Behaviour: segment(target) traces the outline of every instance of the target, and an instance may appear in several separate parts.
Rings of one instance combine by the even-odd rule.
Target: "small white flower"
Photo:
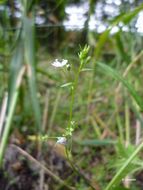
[[[51,64],[56,67],[61,67],[65,66],[68,62],[68,60],[62,59],[62,61],[59,61],[58,59],[54,59],[56,60]]]
[[[57,139],[57,144],[61,144],[66,145],[67,141],[66,137],[57,137],[58,141]]]

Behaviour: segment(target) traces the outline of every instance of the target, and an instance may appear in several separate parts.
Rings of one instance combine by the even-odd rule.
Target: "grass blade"
[[[120,15],[112,21],[112,24],[101,34],[98,42],[96,46],[94,54],[95,54],[96,59],[97,61],[99,57],[102,50],[103,46],[105,43],[113,27],[119,24],[119,22],[123,22],[124,24],[128,24],[131,20],[135,18],[135,17],[143,8],[143,4],[141,4],[141,5],[134,9],[133,11],[125,13],[126,14],[122,14]]]
[[[96,139],[92,140],[86,139],[88,140],[78,141],[76,142],[79,144],[85,146],[85,145],[88,146],[101,146],[112,145],[116,144],[116,141],[109,139],[100,140]]]
[[[19,73],[18,74],[17,80],[16,82],[15,89],[13,91],[13,96],[11,98],[10,104],[9,108],[6,122],[4,127],[4,131],[3,133],[1,142],[0,147],[0,167],[2,163],[3,156],[7,142],[8,137],[10,129],[10,127],[12,120],[16,104],[18,96],[19,89],[22,79],[23,76],[25,71],[25,67],[22,67]]]
[[[99,62],[97,62],[97,66],[99,66],[99,67],[103,73],[107,74],[111,76],[115,79],[121,82],[123,86],[124,85],[125,86],[133,98],[136,102],[138,106],[139,106],[142,111],[143,109],[143,101],[136,91],[135,90],[133,86],[124,78],[114,69],[107,65],[103,63]]]
[[[23,44],[22,42],[18,42],[17,45],[16,50],[15,48],[14,54],[12,58],[10,66],[10,72],[9,70],[10,74],[9,79],[8,89],[9,87],[8,92],[8,105],[11,101],[11,96],[12,98],[13,94],[15,91],[16,79],[17,81],[18,74],[22,66],[23,62]]]
[[[126,161],[116,174],[111,181],[107,186],[105,189],[106,190],[110,190],[115,188],[112,188],[116,186],[121,182],[122,178],[123,178],[127,175],[126,170],[127,169],[129,165],[136,156],[141,150],[143,147],[143,141],[132,154]]]
[[[25,55],[25,59],[27,64],[28,76],[28,80],[31,97],[32,104],[35,118],[37,128],[40,130],[41,122],[41,114],[39,101],[37,97],[37,90],[36,79],[35,62],[35,58],[34,35],[34,31],[33,20],[28,18],[29,17],[25,17],[23,18],[24,32],[24,39],[25,43],[24,45]]]

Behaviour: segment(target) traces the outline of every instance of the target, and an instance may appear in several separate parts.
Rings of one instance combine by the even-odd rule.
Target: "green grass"
[[[106,190],[126,188],[126,180],[130,177],[137,180],[129,182],[129,189],[136,190],[141,188],[136,177],[143,168],[141,159],[143,155],[142,153],[143,143],[141,142],[143,121],[142,116],[143,106],[142,73],[143,69],[142,60],[142,36],[132,32],[123,32],[121,29],[118,33],[111,36],[110,32],[112,28],[122,22],[128,25],[143,8],[142,4],[130,12],[120,15],[111,22],[109,28],[98,37],[96,46],[92,46],[89,40],[89,46],[85,45],[81,48],[75,47],[74,53],[70,51],[70,47],[61,47],[60,52],[57,46],[52,54],[46,49],[44,49],[36,37],[34,21],[34,3],[33,10],[27,1],[21,1],[23,4],[22,16],[20,22],[21,30],[11,33],[6,33],[1,39],[2,44],[0,48],[3,58],[0,64],[0,83],[1,87],[0,91],[1,103],[6,91],[8,94],[8,101],[5,120],[0,137],[0,161],[1,167],[5,167],[3,163],[5,156],[6,147],[10,144],[12,136],[16,136],[14,130],[18,130],[21,135],[23,135],[30,153],[30,146],[34,146],[37,151],[37,160],[41,162],[38,156],[42,151],[46,151],[42,143],[47,143],[53,138],[55,145],[57,137],[67,137],[66,154],[64,159],[68,161],[73,171],[73,175],[67,177],[65,182],[56,175],[54,177],[59,183],[59,190],[65,183],[68,189],[101,189]],[[70,71],[66,68],[54,68],[51,64],[55,59],[60,57],[66,59],[71,66]],[[36,137],[45,135],[43,142],[32,140],[29,143],[29,135]],[[73,185],[75,179],[74,175],[78,175],[81,179]],[[6,25],[9,25],[9,19],[5,17]],[[12,37],[12,44],[6,40]],[[89,37],[94,34],[88,31]]]

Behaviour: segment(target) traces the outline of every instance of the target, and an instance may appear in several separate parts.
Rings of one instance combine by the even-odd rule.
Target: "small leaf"
[[[96,139],[92,140],[86,139],[88,140],[81,141],[77,141],[80,145],[93,146],[102,146],[107,145],[116,144],[116,141],[108,139],[102,140],[100,140]]]
[[[62,88],[68,87],[72,85],[74,83],[70,82],[68,83],[66,83],[60,86]]]
[[[84,68],[80,71],[82,72],[89,71],[93,71],[93,69],[91,68]]]

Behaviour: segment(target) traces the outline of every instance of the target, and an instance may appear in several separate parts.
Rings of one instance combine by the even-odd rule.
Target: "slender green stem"
[[[73,109],[75,97],[75,93],[76,91],[79,78],[80,70],[81,72],[81,67],[79,67],[77,74],[73,83],[73,86],[71,88],[71,95],[70,110],[69,118],[68,127],[70,128],[71,123],[73,115]]]
[[[78,167],[75,165],[74,164],[70,158],[69,152],[67,148],[66,146],[66,153],[67,159],[74,172],[81,176],[84,181],[94,190],[98,189],[94,187],[89,180],[90,179],[88,179],[80,172]]]
[[[118,106],[117,102],[117,98],[119,97],[114,98],[116,99],[115,102],[115,113],[117,116],[116,115],[117,126],[119,134],[119,138],[121,143],[124,144],[124,139],[125,141],[124,136],[124,132],[123,127],[120,116],[119,115],[119,110],[117,104]]]
[[[122,143],[124,142],[124,138],[123,129],[121,122],[121,120],[118,114],[117,116],[117,123],[119,134],[119,138]]]
[[[52,127],[53,125],[57,110],[61,96],[61,89],[60,89],[57,95],[57,97],[55,101],[53,110],[51,116],[49,123],[48,134],[48,136],[51,132]]]
[[[79,77],[79,75],[83,68],[85,64],[89,62],[90,58],[88,55],[89,50],[89,46],[85,45],[85,48],[84,46],[83,50],[80,51],[78,55],[79,56],[80,64],[77,72],[75,76],[75,78],[72,83],[71,92],[71,98],[69,112],[69,118],[66,136],[67,136],[71,137],[69,140],[70,141],[71,141],[69,144],[70,145],[69,148],[70,151],[72,147],[72,135],[73,129],[74,131],[72,119],[73,117],[73,108],[75,99],[75,95],[78,83]]]

